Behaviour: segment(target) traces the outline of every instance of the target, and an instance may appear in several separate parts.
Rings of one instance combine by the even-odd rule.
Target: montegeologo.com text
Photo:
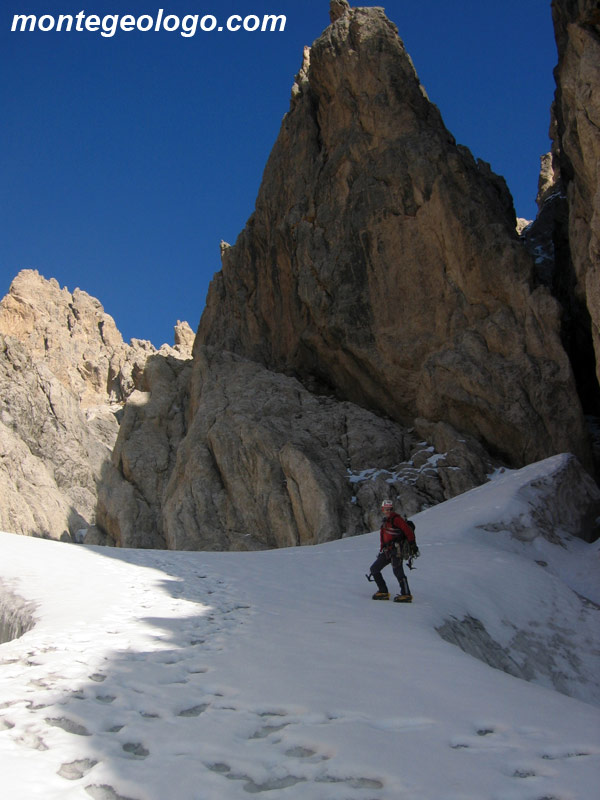
[[[87,13],[83,10],[75,14],[17,14],[13,15],[11,32],[95,32],[106,38],[110,38],[121,32],[158,32],[177,33],[185,38],[193,37],[198,33],[221,32],[284,32],[287,20],[285,15],[265,14],[261,16],[252,14],[243,16],[234,14],[222,20],[212,14],[188,14],[184,16],[167,13],[162,8],[154,14],[109,14],[102,16]]]

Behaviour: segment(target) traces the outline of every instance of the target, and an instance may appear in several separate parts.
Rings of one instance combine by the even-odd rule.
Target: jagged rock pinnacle
[[[346,13],[350,10],[350,6],[347,0],[330,0],[330,19],[333,24],[336,21]]]
[[[583,422],[566,354],[560,340],[558,306],[544,291],[532,291],[532,260],[516,236],[513,202],[505,182],[454,140],[437,109],[427,99],[396,27],[379,7],[350,7],[340,0],[331,3],[332,23],[310,48],[310,66],[294,84],[292,103],[264,172],[255,211],[245,230],[223,255],[222,269],[211,284],[196,343],[224,349],[306,381],[322,381],[337,395],[400,422],[417,418],[442,420],[482,441],[512,465],[527,463],[561,451],[575,452],[585,464],[588,457]]]

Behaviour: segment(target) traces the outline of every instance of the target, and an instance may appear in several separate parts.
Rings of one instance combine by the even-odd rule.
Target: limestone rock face
[[[121,402],[136,388],[148,355],[157,351],[150,343],[142,340],[133,340],[131,345],[126,345],[111,316],[105,313],[99,301],[80,289],[75,289],[72,293],[66,288],[61,288],[55,279],[47,280],[35,270],[23,270],[15,278],[8,293],[0,302],[0,334],[20,340],[33,359],[44,361],[54,376],[77,397],[84,408],[108,402]]]
[[[0,302],[0,529],[27,535],[34,535],[70,541],[82,539],[84,531],[92,531],[95,541],[107,541],[103,532],[95,528],[98,484],[101,480],[117,438],[123,403],[128,396],[143,389],[146,360],[152,356],[162,361],[167,358],[184,363],[190,354],[193,335],[187,323],[178,323],[175,347],[162,346],[159,356],[149,342],[134,340],[131,345],[125,344],[112,319],[97,300],[78,288],[72,293],[31,270],[24,270],[14,279],[8,295]]]
[[[112,462],[104,471],[98,510],[99,523],[121,546],[181,549],[255,549],[317,543],[368,530],[379,525],[378,510],[382,497],[391,496],[409,514],[480,484],[494,466],[485,452],[469,448],[448,425],[409,431],[353,404],[310,393],[300,382],[230,353],[197,345],[193,365],[152,357],[146,371],[148,393],[134,392],[127,404]],[[430,434],[444,450],[438,451],[421,436]]]
[[[575,303],[582,307],[575,311],[580,314],[587,309],[590,319],[588,323],[594,345],[596,374],[600,381],[600,11],[596,0],[553,0],[552,9],[559,59],[555,74],[557,85],[554,107],[556,125],[551,129],[568,203],[568,232],[570,263],[563,263],[563,270],[573,269]]]
[[[444,422],[472,436],[512,464],[523,464],[568,449],[588,461],[586,435],[569,362],[559,339],[559,306],[544,287],[533,288],[533,260],[516,235],[513,205],[503,180],[454,141],[435,106],[429,102],[396,30],[379,8],[348,8],[332,5],[332,23],[306,54],[292,92],[292,102],[267,165],[253,215],[234,246],[222,249],[222,269],[212,282],[196,342],[196,356],[203,345],[223,347],[400,422],[421,418]]]
[[[156,355],[149,359],[146,366],[145,381],[146,391],[134,391],[125,407],[117,441],[110,460],[104,465],[98,500],[98,525],[120,546],[165,549],[167,545],[162,518],[165,489],[173,471],[178,448],[186,432],[191,362],[169,356]],[[198,491],[203,495],[204,487],[198,487]]]
[[[89,527],[95,517],[96,499],[96,483],[103,463],[110,455],[110,449],[98,439],[90,428],[77,399],[49,369],[45,363],[34,361],[23,345],[15,339],[0,336],[0,396],[2,403],[0,414],[0,529],[17,533],[71,540],[79,530]],[[113,438],[117,427],[115,422]]]

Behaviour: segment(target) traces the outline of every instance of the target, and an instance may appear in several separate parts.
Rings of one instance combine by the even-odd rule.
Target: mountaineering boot
[[[390,595],[389,592],[385,592],[377,591],[372,597],[372,599],[377,600],[389,600]]]
[[[394,598],[393,602],[400,603],[411,603],[413,598],[412,599],[412,595],[408,594],[399,594],[394,597]]]

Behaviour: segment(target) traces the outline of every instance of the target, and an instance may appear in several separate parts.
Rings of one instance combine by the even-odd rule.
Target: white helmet
[[[381,506],[382,511],[384,511],[393,509],[393,503],[389,500],[383,500]]]

